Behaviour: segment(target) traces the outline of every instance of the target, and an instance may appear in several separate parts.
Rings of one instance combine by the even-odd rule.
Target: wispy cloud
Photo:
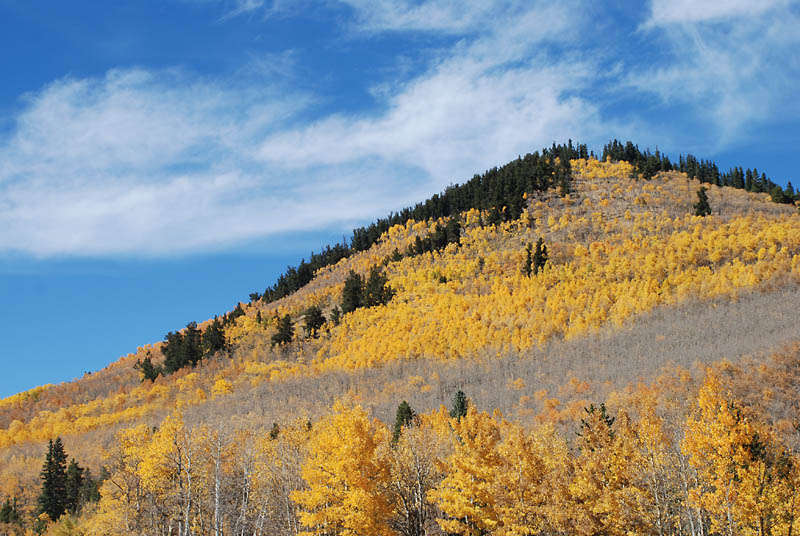
[[[627,83],[639,90],[656,94],[665,102],[687,105],[698,118],[712,124],[718,149],[746,135],[745,129],[756,124],[800,115],[800,108],[795,97],[800,68],[796,51],[800,45],[800,35],[796,30],[800,25],[797,3],[783,0],[702,2],[653,0],[649,19],[641,27],[648,37],[660,40],[666,45],[664,52],[651,66],[638,69],[628,76]]]
[[[350,225],[417,201],[453,182],[542,146],[571,138],[592,142],[659,130],[659,141],[676,133],[649,118],[647,111],[627,110],[625,125],[609,114],[598,85],[607,93],[622,87],[635,97],[657,94],[663,110],[676,106],[721,145],[742,137],[751,123],[799,113],[793,90],[800,75],[797,10],[778,1],[755,9],[742,2],[716,3],[683,10],[656,0],[637,36],[661,44],[649,50],[648,63],[602,32],[579,2],[467,1],[328,0],[349,12],[341,38],[346,46],[367,46],[385,32],[448,36],[427,41],[412,70],[388,68],[396,76],[364,80],[361,91],[371,91],[376,102],[361,111],[340,111],[292,84],[302,85],[302,50],[256,56],[224,82],[184,70],[116,69],[99,78],[62,78],[24,97],[9,133],[0,139],[0,252],[17,251],[36,256],[71,255],[168,255],[230,247],[286,231]],[[295,9],[278,3],[247,0],[228,5],[230,15]],[[386,61],[401,66],[411,52],[399,48]]]
[[[282,231],[314,228],[377,215],[400,207],[484,167],[494,165],[540,145],[584,131],[593,106],[567,93],[585,80],[586,68],[577,62],[555,66],[534,47],[559,38],[569,28],[567,11],[545,8],[522,11],[516,5],[513,20],[498,17],[488,31],[466,35],[453,47],[439,51],[426,72],[412,80],[399,80],[385,91],[385,110],[367,116],[333,114],[303,125],[294,116],[310,102],[306,95],[283,97],[281,91],[240,80],[225,83],[198,78],[181,71],[116,70],[99,79],[63,79],[27,96],[13,133],[0,143],[0,250],[15,250],[37,255],[165,255],[232,245]],[[281,71],[290,57],[265,58]],[[275,70],[256,62],[251,69],[258,72]],[[408,7],[402,21],[413,18]],[[373,20],[367,13],[360,20]]]
[[[650,17],[645,24],[649,26],[655,26],[679,23],[690,23],[725,20],[734,17],[748,17],[757,16],[772,9],[789,5],[792,0],[762,0],[756,1],[746,0],[652,0]]]

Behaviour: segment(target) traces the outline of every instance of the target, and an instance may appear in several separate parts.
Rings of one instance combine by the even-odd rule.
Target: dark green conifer
[[[206,328],[202,335],[202,349],[203,355],[207,357],[227,349],[227,344],[222,323],[219,319],[215,318]],[[260,311],[258,311],[258,315],[260,315]]]
[[[151,357],[149,354],[142,361],[137,360],[134,368],[140,371],[142,375],[141,381],[143,382],[148,380],[152,382],[162,373],[162,368],[154,366],[152,362]]]
[[[355,272],[351,270],[348,277],[345,281],[342,297],[341,310],[342,314],[346,314],[351,312],[364,305],[364,285],[361,276]]]
[[[74,515],[78,513],[82,506],[82,501],[81,492],[84,482],[84,470],[73,458],[68,467],[66,473],[65,496],[65,509]]]
[[[459,420],[467,414],[468,405],[468,401],[463,391],[459,389],[454,396],[453,402],[453,406],[450,412],[450,416]]]
[[[307,336],[311,337],[316,335],[325,322],[325,318],[320,307],[316,306],[310,306],[304,313],[304,328]]]
[[[526,246],[526,259],[523,271],[527,277],[530,277],[533,269],[532,244],[529,242]]]
[[[66,456],[60,436],[54,440],[50,440],[44,464],[40,473],[42,484],[41,492],[38,498],[38,512],[47,514],[51,520],[56,521],[66,510],[66,483],[67,479],[66,470]]]
[[[272,335],[271,341],[273,346],[277,345],[284,346],[292,341],[294,334],[294,326],[291,317],[287,314],[278,320],[276,333]]]
[[[711,214],[711,209],[705,187],[701,187],[697,192],[698,201],[694,204],[695,216],[706,216]]]
[[[536,275],[543,269],[548,260],[548,255],[547,248],[542,237],[540,237],[537,241],[532,261],[533,267],[533,274]]]
[[[411,425],[416,415],[416,414],[407,402],[408,401],[403,400],[397,409],[393,433],[392,444],[396,444],[401,434],[404,427]]]
[[[377,267],[373,266],[370,271],[370,274],[364,287],[364,292],[363,305],[367,307],[371,307],[380,305],[384,305],[389,302],[394,294],[393,289],[386,284],[388,280],[384,273]]]

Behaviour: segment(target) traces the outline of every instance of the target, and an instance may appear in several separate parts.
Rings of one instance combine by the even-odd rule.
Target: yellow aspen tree
[[[138,471],[150,442],[152,434],[148,425],[139,426],[119,432],[111,449],[106,453],[105,460],[111,475],[103,484],[100,490],[101,498],[94,513],[86,523],[86,536],[122,535],[140,532],[145,530],[147,494]]]
[[[493,487],[498,472],[503,465],[497,448],[500,439],[500,431],[498,423],[493,417],[484,412],[479,413],[474,406],[470,405],[465,416],[458,420],[453,419],[451,423],[452,429],[453,452],[445,462],[447,474],[440,484],[428,494],[429,500],[434,501],[446,517],[437,520],[442,530],[448,533],[469,536],[475,536],[492,531],[498,527],[500,519],[496,507],[496,498]]]
[[[636,484],[637,477],[636,472],[643,462],[637,449],[635,433],[627,416],[623,411],[615,420],[606,413],[605,405],[598,407],[590,406],[581,425],[580,453],[575,460],[575,474],[570,487],[575,517],[575,533],[586,535],[625,535],[645,530],[641,506],[644,501],[643,492]]]
[[[496,472],[492,491],[496,499],[496,507],[500,521],[496,534],[507,536],[525,536],[550,532],[562,532],[568,529],[568,485],[571,477],[570,472],[571,465],[566,444],[556,433],[552,425],[543,425],[527,434],[521,426],[503,421],[501,425],[502,442],[497,446],[502,465]]]
[[[710,370],[697,398],[698,410],[687,419],[686,434],[681,448],[689,457],[689,462],[698,472],[701,482],[690,491],[690,500],[704,509],[710,517],[712,531],[732,536],[739,534],[763,535],[777,533],[777,527],[786,524],[786,520],[793,520],[796,510],[797,476],[792,467],[793,459],[774,441],[770,430],[747,416],[740,404],[724,391],[719,379]]]
[[[389,440],[389,433],[385,426],[370,418],[360,406],[349,408],[338,401],[333,407],[334,413],[324,418],[315,425],[308,447],[309,451],[308,457],[302,468],[302,475],[307,487],[291,494],[292,498],[301,508],[299,515],[301,523],[309,530],[302,533],[307,535],[370,536],[391,535],[392,531],[388,527],[388,521],[392,514],[387,488],[389,479],[389,468],[385,461],[379,458],[379,446]]]

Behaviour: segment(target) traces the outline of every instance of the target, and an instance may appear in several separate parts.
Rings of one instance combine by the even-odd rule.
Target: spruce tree
[[[222,323],[218,318],[216,318],[207,326],[202,335],[202,352],[204,356],[210,356],[227,348],[227,344]]]
[[[320,328],[325,324],[325,318],[319,306],[310,306],[304,313],[304,328],[307,336],[315,336]]]
[[[544,244],[544,240],[540,237],[536,244],[535,251],[533,257],[533,274],[537,275],[541,269],[542,270],[547,262],[548,258],[548,254],[546,245]]]
[[[459,389],[454,396],[453,402],[453,406],[450,412],[450,416],[459,420],[467,414],[468,405],[468,401],[463,391]]]
[[[72,514],[77,514],[82,506],[82,500],[81,493],[84,482],[84,469],[79,466],[77,462],[73,459],[70,463],[66,471],[65,494],[65,509]]]
[[[272,346],[278,345],[282,346],[291,342],[294,335],[294,326],[291,318],[288,314],[278,320],[277,327],[277,332],[271,337]]]
[[[528,243],[526,246],[526,259],[524,267],[524,272],[527,277],[531,276],[533,263],[532,250],[532,244]]]
[[[341,314],[342,314],[340,309],[338,306],[334,306],[332,310],[331,309],[330,319],[334,326],[338,326],[340,324],[341,318]]]
[[[711,209],[705,187],[701,187],[697,192],[698,201],[694,204],[695,216],[705,216],[711,214]]]
[[[162,373],[162,368],[153,365],[150,355],[148,354],[143,361],[137,360],[134,368],[140,371],[142,375],[141,381],[143,382],[148,380],[152,382]]]
[[[348,277],[345,281],[342,297],[341,310],[342,314],[349,313],[364,305],[364,288],[363,281],[360,275],[351,270]]]
[[[403,400],[397,409],[393,433],[392,444],[396,444],[402,432],[403,427],[409,426],[413,421],[416,415],[413,410],[407,402],[408,401]]]
[[[368,278],[364,288],[363,305],[367,307],[371,307],[380,305],[384,305],[389,302],[394,292],[387,284],[387,278],[378,267],[372,267]]]
[[[20,520],[20,516],[16,504],[16,498],[12,499],[7,498],[2,508],[0,508],[0,523],[16,523]]]
[[[40,475],[42,482],[41,492],[38,498],[38,512],[47,514],[51,520],[56,521],[66,510],[66,484],[67,480],[66,469],[66,457],[60,437],[50,440],[45,460]]]

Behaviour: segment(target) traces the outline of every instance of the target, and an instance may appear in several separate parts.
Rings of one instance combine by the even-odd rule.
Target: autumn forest
[[[185,327],[165,326],[165,340],[148,342],[103,369],[62,384],[46,385],[0,400],[0,534],[203,536],[643,535],[795,535],[800,531],[800,198],[790,183],[785,189],[754,168],[720,169],[714,162],[683,154],[675,158],[614,140],[597,153],[570,140],[526,155],[453,186],[427,200],[356,229],[348,241],[323,247],[212,319],[188,319]]]

